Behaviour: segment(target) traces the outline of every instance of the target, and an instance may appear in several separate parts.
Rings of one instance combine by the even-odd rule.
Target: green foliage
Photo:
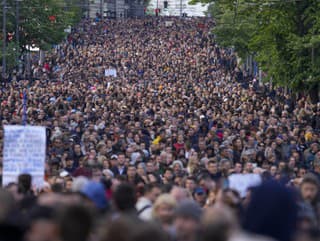
[[[227,47],[234,47],[241,58],[245,58],[248,54],[252,54],[258,62],[260,67],[272,78],[276,85],[286,85],[299,90],[303,89],[308,90],[310,86],[319,85],[320,71],[318,67],[320,63],[320,1],[316,0],[301,1],[285,0],[287,1],[267,0],[192,0],[192,2],[212,3],[211,8],[211,13],[217,24],[213,31],[217,38],[217,42],[222,46]]]
[[[54,44],[61,42],[66,37],[66,33],[64,31],[68,26],[72,26],[78,22],[83,14],[81,6],[83,6],[83,0],[18,0],[7,0],[7,12],[6,16],[7,18],[6,25],[7,33],[13,33],[14,37],[12,41],[8,42],[7,47],[7,69],[11,69],[16,63],[15,61],[20,53],[26,50],[26,46],[34,45],[43,50],[49,49]],[[17,8],[17,2],[19,5],[19,48],[17,45],[16,40]],[[3,9],[0,10],[0,24],[3,25]],[[2,50],[0,56],[2,58]],[[3,39],[2,34],[0,39]]]
[[[81,17],[81,10],[79,6],[72,3],[72,1],[68,1],[68,5],[64,0],[19,0],[19,23],[20,29],[19,33],[20,39],[20,46],[22,47],[33,44],[42,47],[48,45],[59,43],[65,36],[64,30],[70,25],[75,24]],[[7,0],[7,24],[6,22],[7,32],[16,32],[16,12],[17,0]],[[2,10],[1,12],[1,26],[2,24]]]
[[[59,43],[65,36],[64,28],[65,30],[69,25],[73,24],[73,18],[75,17],[75,13],[68,8],[63,0],[30,0],[21,2],[21,24],[22,46],[34,44],[42,48],[48,45]]]
[[[18,47],[16,43],[12,41],[7,44],[6,55],[7,69],[13,69],[16,63],[17,55],[18,54],[17,51]],[[1,39],[0,41],[1,49],[3,43]],[[2,57],[2,48],[1,50],[1,59]]]

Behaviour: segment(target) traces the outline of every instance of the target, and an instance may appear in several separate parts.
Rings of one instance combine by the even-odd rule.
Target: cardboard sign
[[[29,126],[20,126],[16,125],[12,126],[8,125],[9,126],[4,126],[4,138],[3,161],[3,186],[5,186],[11,182],[17,183],[17,179],[20,174],[28,174],[32,175],[33,185],[38,188],[43,186],[44,182],[45,159],[46,153],[46,132],[45,127]]]

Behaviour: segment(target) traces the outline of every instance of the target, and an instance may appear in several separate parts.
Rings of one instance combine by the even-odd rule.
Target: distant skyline
[[[160,15],[175,16],[180,16],[181,2],[180,0],[151,0],[148,9],[149,12],[154,12],[158,4],[158,8],[161,9]],[[208,7],[208,5],[203,6],[202,4],[191,5],[187,3],[191,0],[182,0],[182,12],[187,14],[187,16],[205,16],[205,11],[207,11]],[[168,5],[167,9],[164,9],[164,2],[167,1]]]

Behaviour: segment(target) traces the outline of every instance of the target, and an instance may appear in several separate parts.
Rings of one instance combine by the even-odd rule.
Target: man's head
[[[31,191],[32,180],[32,176],[29,174],[21,174],[20,176],[19,174],[18,181],[18,192],[24,194],[25,194]]]
[[[71,157],[67,157],[66,162],[66,166],[70,168],[71,167],[73,166],[73,159]]]
[[[40,207],[34,207],[30,212],[30,227],[26,234],[26,240],[29,241],[37,241],[44,240],[53,241],[58,240],[59,234],[59,230],[57,221],[54,210],[53,208],[42,206],[38,206]]]
[[[125,163],[125,154],[124,153],[120,153],[118,156],[118,162],[119,166],[123,166]]]
[[[320,151],[315,155],[318,155],[319,156],[319,160],[315,159],[317,160],[315,160],[313,166],[314,164],[314,172],[318,173],[319,175],[320,173]]]
[[[174,222],[174,225],[176,229],[178,239],[181,240],[194,240],[197,236],[200,226],[200,220],[202,216],[202,210],[200,206],[195,202],[190,200],[185,200],[187,201],[182,201],[178,206],[175,213],[176,214],[176,218]]]
[[[206,192],[203,188],[199,187],[195,189],[193,195],[194,199],[200,206],[204,206],[206,201],[207,196]]]
[[[174,186],[171,191],[170,194],[177,202],[178,203],[179,203],[185,200],[189,199],[189,195],[190,195],[188,191],[186,189],[176,186]]]
[[[153,163],[152,162],[148,162],[147,164],[146,162],[146,168],[148,173],[153,172],[155,171],[155,167]]]
[[[157,198],[161,195],[161,189],[159,185],[155,184],[149,184],[145,185],[145,195],[153,204]]]
[[[78,155],[82,154],[81,153],[81,148],[80,144],[76,144],[75,146],[74,144],[74,152]]]
[[[126,212],[130,211],[135,210],[136,196],[135,190],[133,186],[129,184],[123,183],[117,186],[113,195],[113,200],[116,207],[119,211]]]
[[[193,193],[193,192],[196,187],[196,181],[194,177],[187,177],[185,184],[186,189],[191,193]]]
[[[137,172],[136,166],[131,164],[128,166],[127,175],[129,178],[134,178],[136,176]]]
[[[171,168],[168,168],[165,170],[164,177],[167,181],[172,181],[173,177],[173,170]]]
[[[303,178],[302,182],[300,186],[300,189],[303,200],[309,202],[309,203],[313,203],[316,201],[317,195],[319,191],[319,181],[315,175],[310,173],[307,173]]]
[[[207,169],[210,174],[216,174],[218,171],[218,165],[217,163],[213,161],[209,161],[207,165]]]

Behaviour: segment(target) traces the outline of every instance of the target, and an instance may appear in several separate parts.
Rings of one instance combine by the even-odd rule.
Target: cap
[[[194,190],[194,194],[200,195],[204,195],[205,194],[205,190],[203,188],[199,187],[198,187]]]
[[[98,209],[104,209],[106,208],[108,203],[107,200],[104,187],[102,183],[91,181],[85,185],[81,191],[81,193],[82,193],[95,204]]]
[[[111,159],[118,159],[118,156],[114,154],[114,155],[111,156]]]
[[[60,177],[66,177],[70,174],[65,170],[64,170],[60,173]]]

